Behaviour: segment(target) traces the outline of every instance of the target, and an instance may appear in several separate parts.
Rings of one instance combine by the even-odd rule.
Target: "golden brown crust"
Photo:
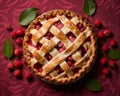
[[[34,50],[33,55],[40,64],[43,62],[44,62],[45,59],[37,52],[35,51]]]
[[[35,74],[43,79],[48,82],[51,82],[55,84],[65,84],[73,82],[82,77],[91,67],[95,59],[96,55],[96,39],[94,33],[93,34],[92,29],[88,22],[82,18],[82,17],[78,15],[73,12],[66,10],[54,10],[47,12],[37,17],[29,26],[26,31],[24,38],[23,45],[24,53],[24,57],[26,61],[28,66]],[[30,56],[30,54],[28,50],[28,46],[27,41],[30,39],[28,38],[30,33],[31,29],[34,29],[34,25],[38,22],[40,21],[56,15],[64,15],[69,17],[69,16],[73,17],[77,16],[78,20],[80,20],[80,21],[87,29],[87,30],[92,32],[91,36],[92,44],[93,45],[91,51],[92,49],[90,59],[86,64],[82,66],[80,70],[76,74],[72,75],[71,71],[64,68],[62,69],[68,71],[68,74],[71,75],[67,78],[60,78],[60,76],[51,78],[52,77],[50,77],[39,72],[33,68],[33,65],[31,65]],[[78,30],[72,22],[71,24],[71,20],[70,22],[66,22],[66,25],[70,27],[71,30],[74,30],[74,32],[77,36],[78,32]],[[80,39],[79,37],[79,42],[84,41],[85,38],[83,34]],[[70,47],[66,52],[69,50],[70,53],[70,50],[73,51],[71,50],[75,48],[72,48]],[[56,57],[58,61],[60,60],[61,62],[62,58],[60,58]],[[46,73],[48,71],[50,67],[54,67],[53,66],[49,66],[47,70],[46,69]],[[60,66],[64,67],[64,66],[68,67],[67,65],[63,64]],[[47,24],[50,26],[44,26],[49,28],[50,28],[51,25]],[[55,21],[49,21],[52,22],[51,24],[55,23],[53,22]],[[40,58],[35,55],[35,57]],[[62,76],[64,73],[61,74],[61,75]],[[74,47],[73,45],[72,47]],[[41,62],[40,60],[39,62]],[[71,25],[73,26],[70,26]],[[38,38],[37,39],[38,41]]]

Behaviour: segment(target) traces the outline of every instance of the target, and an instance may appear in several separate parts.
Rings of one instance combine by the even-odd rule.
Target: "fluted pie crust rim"
[[[53,10],[46,12],[39,16],[35,18],[36,19],[32,21],[26,30],[23,42],[23,49],[24,57],[28,67],[31,69],[29,70],[32,70],[35,74],[36,75],[42,79],[48,82],[55,84],[68,84],[77,80],[85,75],[90,69],[94,62],[96,55],[96,51],[97,47],[96,43],[96,39],[95,35],[91,26],[88,22],[87,20],[83,19],[83,17],[71,11],[67,10],[63,10],[59,9],[61,10],[56,9],[58,10]],[[35,24],[40,20],[42,20],[48,18],[52,16],[56,16],[57,15],[61,15],[70,16],[72,17],[77,16],[77,17],[82,23],[86,28],[87,26],[88,31],[91,31],[92,32],[90,36],[91,36],[93,46],[92,47],[92,53],[88,62],[83,66],[82,67],[78,72],[79,73],[75,73],[73,76],[66,78],[59,79],[53,78],[50,77],[42,74],[33,68],[30,60],[31,59],[30,54],[28,48],[28,44],[27,42],[29,38],[28,37],[30,33],[30,30],[33,29]]]

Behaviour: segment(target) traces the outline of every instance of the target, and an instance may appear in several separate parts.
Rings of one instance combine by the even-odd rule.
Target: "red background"
[[[9,23],[14,26],[19,25],[19,16],[22,10],[23,10],[29,7],[35,7],[39,8],[39,14],[46,11],[54,9],[68,9],[73,11],[84,16],[83,7],[84,0],[0,0],[0,62],[0,96],[120,96],[120,59],[118,62],[117,60],[118,69],[116,70],[112,70],[112,77],[108,78],[104,76],[101,72],[101,69],[97,66],[93,68],[91,74],[95,74],[95,76],[98,80],[103,88],[103,91],[98,93],[94,93],[86,89],[84,85],[84,80],[87,80],[87,78],[78,81],[77,83],[69,85],[63,86],[56,86],[50,85],[40,80],[35,76],[34,75],[34,80],[33,82],[29,82],[23,78],[22,80],[19,80],[14,77],[12,73],[10,73],[6,67],[9,61],[3,56],[2,52],[3,44],[6,38],[10,38],[12,40],[10,36],[10,32],[5,29],[4,24]],[[118,46],[120,47],[120,0],[95,0],[95,1],[97,5],[97,10],[94,16],[88,18],[91,22],[96,19],[97,19],[101,20],[104,26],[106,26],[113,32],[115,40],[119,42]],[[22,70],[24,74],[25,69],[26,70],[30,71],[24,63],[24,69]]]

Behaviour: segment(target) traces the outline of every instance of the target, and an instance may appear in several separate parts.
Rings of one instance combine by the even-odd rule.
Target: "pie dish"
[[[31,23],[27,29],[24,38],[23,43],[24,57],[29,68],[39,77],[48,82],[50,82],[56,84],[67,84],[73,82],[77,80],[86,74],[93,64],[94,61],[96,56],[96,47],[97,49],[96,43],[96,39],[91,26],[90,25],[87,20],[82,17],[71,11],[65,10],[51,10],[39,16],[33,21]]]

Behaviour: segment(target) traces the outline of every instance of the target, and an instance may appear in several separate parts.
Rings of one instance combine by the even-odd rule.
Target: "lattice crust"
[[[39,16],[31,23],[26,31],[23,44],[24,52],[24,56],[29,67],[35,74],[47,81],[59,84],[64,84],[72,82],[82,77],[90,68],[93,63],[96,54],[96,42],[95,37],[92,31],[92,29],[86,20],[85,20],[81,17],[70,11],[60,10],[54,10],[45,13]],[[60,51],[55,47],[57,46],[61,46],[64,45],[64,50]],[[82,33],[78,25],[84,26],[85,29],[84,29]],[[69,36],[68,38],[67,35],[71,32],[73,36],[74,34],[74,40],[72,40],[73,38]],[[37,24],[40,23],[41,27],[37,29],[35,27],[36,23]],[[83,53],[80,49],[81,48],[87,51],[83,55]],[[69,58],[71,59],[74,64],[70,65]],[[47,37],[46,39],[45,35],[48,34],[52,37],[51,38]],[[58,24],[59,27],[56,26],[56,22],[61,23],[61,25]],[[27,43],[31,40],[31,44]],[[86,39],[90,38],[90,41]],[[36,69],[35,66],[39,66]],[[41,46],[40,47],[40,48],[37,47]]]

